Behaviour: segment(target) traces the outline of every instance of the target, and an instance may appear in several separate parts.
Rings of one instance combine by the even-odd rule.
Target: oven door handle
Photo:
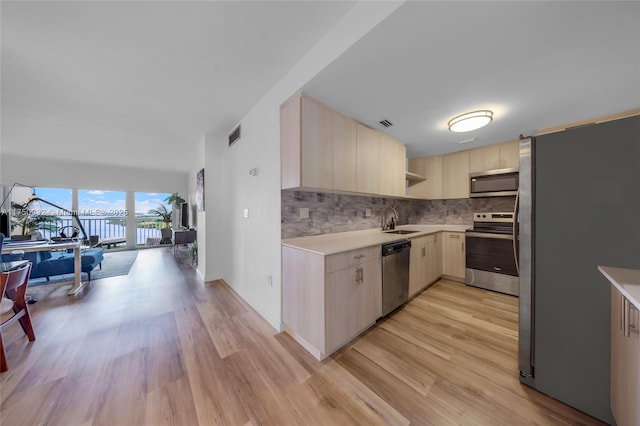
[[[510,234],[501,234],[489,233],[474,231],[466,231],[466,236],[469,237],[486,238],[497,239],[512,240],[514,235]]]

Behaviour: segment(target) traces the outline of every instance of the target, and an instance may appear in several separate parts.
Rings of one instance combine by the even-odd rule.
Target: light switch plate
[[[309,217],[309,208],[300,208],[299,210],[299,214],[301,219],[308,219]]]
[[[248,218],[249,216],[249,209],[245,208],[243,211],[243,216],[244,218]]]
[[[372,215],[372,209],[370,208],[365,208],[365,217],[371,217]]]

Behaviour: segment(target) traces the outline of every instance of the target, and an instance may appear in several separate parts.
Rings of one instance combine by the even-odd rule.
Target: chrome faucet
[[[383,231],[388,230],[394,229],[399,217],[398,213],[396,209],[392,207],[387,207],[384,211],[381,217],[381,226]],[[387,211],[391,211],[393,214],[390,221],[387,220]]]

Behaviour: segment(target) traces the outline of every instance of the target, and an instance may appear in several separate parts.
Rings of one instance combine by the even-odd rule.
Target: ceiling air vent
[[[381,121],[378,123],[385,127],[390,127],[394,124],[387,120],[385,119]]]
[[[239,139],[240,139],[241,133],[241,125],[239,125],[229,134],[228,139],[229,146],[230,146],[234,143]]]

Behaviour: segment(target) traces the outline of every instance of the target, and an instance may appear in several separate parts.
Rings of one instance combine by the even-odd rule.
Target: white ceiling
[[[269,89],[354,5],[349,2],[1,2],[2,153],[186,171],[191,168],[197,144],[205,133],[229,131]],[[640,107],[640,2],[407,2],[304,87],[309,94],[371,126],[386,118],[395,124],[384,131],[406,143],[409,156],[437,154],[510,140],[539,129]],[[496,119],[486,128],[466,134],[454,134],[445,129],[448,119],[463,112],[483,108],[493,109]],[[461,145],[457,142],[476,137],[477,141]]]
[[[364,123],[377,128],[406,143],[408,156],[432,155],[517,139],[520,134],[532,134],[535,130],[640,108],[640,2],[457,2],[407,2],[305,86],[306,92]],[[494,110],[494,121],[483,129],[466,133],[451,133],[446,127],[448,120],[459,114],[479,109]],[[387,118],[395,125],[386,129],[377,123]],[[474,143],[458,144],[475,137]]]
[[[185,2],[179,1],[157,2],[13,2],[1,1],[1,83],[2,153],[108,164],[187,171],[193,167],[197,144],[207,132],[231,130],[249,110],[355,3],[345,2]]]

